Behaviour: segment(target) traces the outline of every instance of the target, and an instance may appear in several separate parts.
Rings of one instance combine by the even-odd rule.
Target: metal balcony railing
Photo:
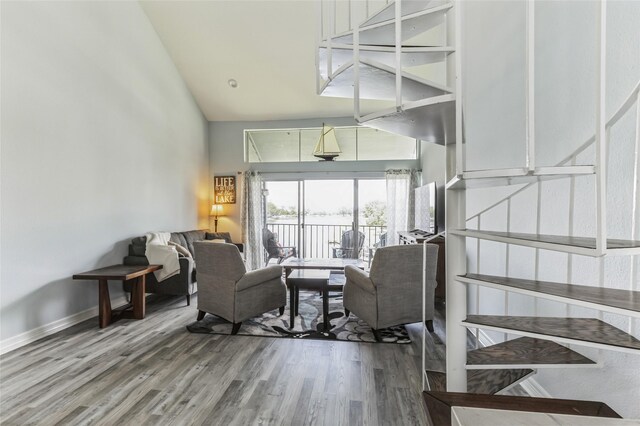
[[[304,245],[302,246],[298,240],[298,224],[285,224],[267,223],[267,228],[276,234],[279,243],[283,246],[296,246],[300,257],[311,258],[329,258],[333,257],[333,248],[340,248],[341,235],[352,227],[347,225],[305,224],[301,229],[301,234]],[[359,231],[364,233],[365,237],[364,245],[359,257],[368,263],[369,260],[369,248],[376,247],[380,240],[381,235],[386,233],[386,226],[358,226]]]

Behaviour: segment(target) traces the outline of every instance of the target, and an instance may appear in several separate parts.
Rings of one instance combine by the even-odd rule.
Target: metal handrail
[[[609,120],[606,125],[607,130],[616,124],[636,102],[639,102],[640,90],[640,82],[639,80],[635,87],[627,98]],[[466,221],[472,220],[500,205],[530,187],[539,183],[537,182],[532,182],[515,191],[511,194],[479,212],[467,218]],[[595,142],[595,135],[593,135],[571,154],[555,165],[558,166],[562,166],[574,159],[583,152]]]
[[[298,234],[298,224],[266,223],[267,228],[278,235],[278,242],[284,246],[293,246],[298,247],[298,255],[310,258],[328,258],[332,256],[332,248],[339,246],[342,234],[351,229],[351,225],[315,224],[304,224],[303,229],[304,246],[303,248],[297,240]],[[357,228],[365,234],[365,239],[362,252],[360,256],[363,260],[367,260],[368,252],[366,248],[374,246],[380,239],[381,234],[386,232],[386,226],[376,225],[361,225]]]

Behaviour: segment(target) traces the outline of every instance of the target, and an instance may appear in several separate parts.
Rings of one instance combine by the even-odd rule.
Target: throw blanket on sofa
[[[146,245],[145,254],[150,264],[162,265],[164,268],[154,272],[158,283],[170,277],[180,273],[180,266],[178,258],[178,253],[175,247],[168,245],[170,237],[170,233],[166,232],[154,232],[146,234]]]

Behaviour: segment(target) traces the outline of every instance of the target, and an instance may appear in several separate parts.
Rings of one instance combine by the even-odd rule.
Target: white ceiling
[[[318,0],[299,0],[279,1],[213,0],[209,1],[141,1],[142,6],[204,114],[209,121],[242,121],[351,116],[353,112],[352,99],[320,97],[316,93],[315,49],[318,29]],[[362,112],[373,111],[376,100],[362,103]],[[227,83],[232,78],[238,81],[238,87],[233,89]]]

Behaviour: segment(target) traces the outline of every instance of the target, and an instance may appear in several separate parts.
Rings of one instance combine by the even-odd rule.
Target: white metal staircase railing
[[[640,82],[609,121],[605,123],[606,66],[606,1],[602,1],[599,9],[597,66],[598,64],[596,134],[556,166],[541,168],[536,165],[534,76],[535,64],[534,1],[529,1],[527,7],[527,70],[526,165],[520,169],[465,171],[463,142],[456,144],[455,165],[447,175],[453,177],[447,186],[448,251],[447,258],[455,267],[447,269],[448,281],[447,294],[455,292],[453,303],[466,306],[447,311],[447,326],[457,331],[455,336],[447,335],[448,389],[453,390],[465,390],[466,381],[464,368],[478,368],[468,364],[465,347],[466,339],[458,325],[476,329],[477,336],[480,329],[507,333],[624,352],[640,353],[640,341],[633,337],[633,317],[640,316],[640,292],[635,281],[635,260],[631,258],[629,291],[608,289],[605,284],[604,254],[640,255],[640,243],[637,239],[638,185],[640,122],[640,104],[637,112],[633,190],[634,197],[631,218],[633,223],[630,240],[613,240],[607,237],[606,216],[606,178],[609,129],[638,102]],[[521,280],[509,278],[509,246],[506,247],[505,277],[493,277],[466,273],[466,265],[456,261],[457,256],[466,256],[466,237],[476,238],[476,270],[480,271],[481,241],[486,240],[535,248],[535,280]],[[568,252],[567,283],[572,283],[572,265],[573,253],[597,257],[598,277],[597,297],[593,297],[593,287],[561,283],[547,283],[539,281],[540,249]],[[570,193],[569,236],[541,236],[541,181],[562,177],[571,179]],[[595,178],[596,237],[592,239],[573,237],[575,204],[575,177],[592,174]],[[523,184],[527,185],[470,217],[464,217],[466,188]],[[535,221],[536,231],[532,234],[516,234],[511,231],[511,217],[518,195],[536,183],[538,187]],[[466,286],[475,285],[475,313],[480,313],[480,286],[505,290],[505,316],[468,315]],[[534,317],[526,318],[509,316],[509,294],[512,292],[534,296]],[[485,215],[505,205],[507,210],[506,232],[483,231],[482,220]],[[538,317],[538,298],[561,301],[567,304],[565,318]],[[628,334],[601,321],[603,310],[629,316]],[[571,318],[571,305],[585,306],[598,310],[597,318]],[[595,144],[595,162],[593,166],[576,166],[578,156]],[[458,90],[457,113],[460,121],[463,101]],[[549,333],[538,325],[552,322],[553,332]],[[462,122],[457,122],[458,141],[462,142]],[[476,230],[467,229],[466,223],[474,221]],[[591,330],[592,334],[575,332],[581,328]],[[622,303],[610,303],[607,299],[620,298]],[[460,24],[461,18],[457,15],[456,25]],[[528,364],[524,356],[521,365]],[[598,333],[609,337],[599,338]],[[575,323],[582,323],[577,329]]]
[[[633,199],[632,203],[630,240],[636,240],[640,239],[637,234],[640,208],[640,198],[638,194],[638,182],[640,178],[640,80],[626,99],[606,123],[606,145],[610,144],[610,130],[636,105],[636,118],[635,122],[636,134],[634,153],[635,157],[635,164],[633,176]],[[535,181],[527,184],[507,196],[476,213],[466,218],[467,223],[475,221],[475,228],[480,230],[483,216],[491,213],[506,204],[506,227],[508,232],[511,228],[511,206],[515,197],[521,194],[535,185],[541,186],[543,181]],[[574,164],[579,156],[595,143],[595,134],[582,144],[572,153],[557,163],[557,167],[568,164]],[[570,202],[568,213],[569,223],[569,229],[573,228],[572,223],[575,212],[575,176],[572,175],[568,195]],[[640,288],[636,288],[636,260],[631,256],[628,290],[639,292]],[[640,316],[640,312],[616,311],[616,313],[628,316],[627,333],[634,334],[634,317]],[[475,282],[475,303],[474,311],[478,314],[481,299],[480,288],[489,284]],[[568,253],[567,283],[572,282],[572,269],[573,253]],[[476,257],[476,269],[479,269],[481,253],[480,244],[481,239],[478,239],[475,251]],[[551,300],[564,301],[566,305],[566,317],[570,316],[572,304],[561,298],[551,298]],[[505,291],[504,309],[505,315],[509,315],[509,292]],[[542,202],[538,202],[536,212],[537,223],[540,222]],[[535,265],[537,277],[540,266],[540,259],[536,254]],[[599,280],[602,288],[604,273],[600,273]],[[600,306],[599,309],[611,312],[611,308]],[[593,304],[587,303],[587,307],[596,308]],[[505,276],[509,276],[509,271],[505,270]],[[493,288],[505,289],[503,287],[497,286]],[[576,303],[585,307],[585,303]],[[507,247],[507,256],[510,251]],[[537,193],[540,194],[540,186]],[[570,231],[569,236],[574,235]],[[507,269],[509,263],[507,258]],[[473,279],[467,282],[472,283]]]
[[[603,256],[609,254],[640,255],[640,237],[638,233],[640,150],[640,105],[637,106],[631,240],[608,239],[606,223],[606,179],[609,130],[640,101],[640,81],[609,121],[605,118],[606,72],[606,0],[601,0],[598,19],[596,134],[555,166],[539,166],[536,161],[535,104],[535,2],[528,0],[526,10],[526,113],[525,164],[518,169],[467,170],[465,166],[465,143],[462,118],[463,114],[461,49],[463,14],[463,2],[421,2],[422,9],[403,6],[407,0],[396,0],[360,24],[351,25],[347,31],[320,38],[319,50],[318,90],[322,92],[354,97],[354,116],[361,124],[446,145],[446,175],[449,180],[446,186],[447,280],[447,390],[464,392],[473,380],[466,369],[499,369],[500,363],[486,362],[492,352],[509,351],[527,354],[527,344],[541,352],[549,350],[569,358],[567,362],[532,361],[525,356],[508,364],[509,368],[522,367],[510,376],[521,379],[532,372],[521,368],[574,366],[582,367],[599,365],[554,342],[570,343],[640,354],[640,340],[633,337],[633,321],[629,319],[628,334],[602,321],[602,311],[640,318],[640,289],[635,289],[635,262],[632,257],[629,291],[606,289]],[[506,268],[504,278],[467,273],[467,240],[476,237],[477,266],[480,261],[481,239],[535,248],[535,280],[509,279],[509,249],[506,250]],[[563,236],[541,235],[541,182],[561,178],[570,178],[569,233]],[[525,321],[518,317],[480,315],[480,286],[505,290],[505,314],[509,315],[509,293],[514,292],[534,297],[535,315]],[[573,236],[575,205],[576,177],[594,176],[596,236],[591,239]],[[436,84],[410,75],[406,69],[417,55],[423,55],[422,60],[441,61],[446,68],[447,80],[438,87],[443,93],[425,91],[412,99],[406,99],[404,87],[412,84],[438,88]],[[516,195],[538,184],[535,234],[518,234],[511,232],[511,213],[517,202]],[[503,342],[498,350],[474,351],[473,360],[484,359],[484,363],[467,363],[467,328],[497,330],[526,337]],[[470,217],[466,217],[466,188],[502,186],[511,184],[526,184],[506,197]],[[540,250],[551,250],[569,253],[566,283],[539,282]],[[574,254],[593,256],[598,267],[599,293],[591,295],[589,286],[572,285],[572,260]],[[435,22],[442,27],[442,42],[437,46],[408,46],[404,24],[414,19],[427,27]],[[360,98],[380,98],[379,93],[371,92],[371,86],[380,81],[380,70],[388,84],[384,97],[394,104],[387,109],[362,116],[360,110]],[[482,225],[483,216],[504,205],[507,209],[506,232],[484,231]],[[567,304],[565,318],[538,317],[538,298],[560,301]],[[570,318],[572,304],[598,310],[598,318]],[[577,159],[591,146],[595,146],[595,162],[591,165],[579,165]],[[474,284],[476,291],[475,315],[468,315],[467,295]],[[539,324],[555,323],[558,332],[549,334]],[[573,332],[576,323],[593,331],[593,335]],[[467,223],[475,221],[475,230],[467,229]],[[383,27],[387,38],[379,39]],[[420,25],[411,32],[419,33]],[[362,77],[366,71],[373,74]]]
[[[354,99],[354,117],[358,123],[430,142],[445,144],[455,141],[454,106],[455,97],[448,81],[449,55],[455,51],[448,43],[448,14],[454,3],[440,0],[405,0],[393,2],[378,2],[386,5],[373,14],[366,1],[367,10],[365,19],[353,22],[353,16],[361,15],[351,11],[359,2],[336,3],[336,0],[322,0],[321,5],[321,18],[317,57],[317,92],[323,96],[348,97]],[[341,31],[336,28],[336,4],[348,7],[348,29]],[[362,115],[361,99],[386,100],[388,106]],[[440,40],[420,39],[430,28],[442,27]],[[418,69],[427,64],[440,64],[440,71]],[[417,127],[416,122],[424,124]]]

